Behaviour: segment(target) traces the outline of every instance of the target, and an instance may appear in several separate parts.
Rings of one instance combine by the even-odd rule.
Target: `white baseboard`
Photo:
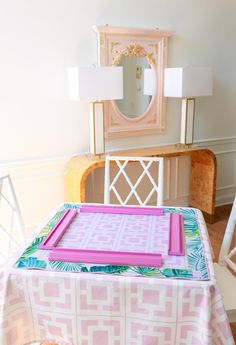
[[[216,206],[226,205],[232,203],[236,194],[236,135],[231,137],[216,138],[194,141],[199,146],[203,146],[208,148],[213,151],[216,157],[217,161],[217,176],[216,199]]]
[[[233,203],[236,193],[236,185],[228,185],[230,186],[220,187],[222,188],[217,188],[216,195],[216,206],[220,206],[229,204]]]

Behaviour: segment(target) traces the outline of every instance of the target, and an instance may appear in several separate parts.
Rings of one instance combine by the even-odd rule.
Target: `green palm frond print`
[[[45,269],[47,265],[47,263],[43,260],[39,260],[35,257],[29,257],[24,259],[18,260],[17,265],[18,268],[28,268],[41,269]]]
[[[118,274],[124,273],[125,272],[129,270],[129,266],[119,266],[111,265],[107,265],[105,266],[93,266],[89,268],[89,272],[98,273]]]
[[[98,265],[94,265],[74,262],[48,261],[48,254],[42,255],[42,250],[38,249],[40,244],[55,225],[61,218],[68,209],[79,209],[82,204],[75,204],[65,203],[61,208],[43,228],[38,235],[26,249],[16,263],[16,267],[23,269],[35,269],[59,271],[70,272],[98,273],[107,274],[114,274],[118,275],[123,274],[134,275],[148,277],[167,278],[186,279],[209,280],[209,275],[204,250],[202,243],[197,217],[194,209],[180,208],[164,208],[164,214],[178,212],[182,214],[184,219],[184,226],[185,242],[187,257],[188,269],[162,268],[139,266]]]
[[[140,275],[147,276],[161,276],[159,277],[163,276],[163,275],[159,269],[155,267],[153,268],[154,267],[137,266],[132,266],[131,269],[134,272]]]
[[[26,249],[19,259],[18,258],[17,263],[22,260],[23,260],[28,257],[30,257],[30,255],[37,252],[38,251],[38,247],[46,236],[43,236],[35,238],[30,246],[26,248]]]
[[[192,271],[190,270],[173,269],[166,268],[162,270],[161,269],[162,274],[166,277],[173,278],[183,278],[188,279],[193,277]]]
[[[80,263],[70,262],[53,261],[49,261],[49,264],[53,269],[62,271],[71,272],[77,272],[81,271],[81,270],[84,265]]]

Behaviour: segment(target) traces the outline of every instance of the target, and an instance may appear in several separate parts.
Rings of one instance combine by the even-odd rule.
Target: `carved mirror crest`
[[[164,128],[164,119],[165,101],[163,95],[163,78],[167,55],[167,38],[174,32],[148,29],[137,29],[117,28],[106,26],[95,26],[94,29],[98,36],[98,46],[99,62],[101,66],[110,66],[112,65],[123,66],[124,92],[123,100],[107,101],[105,105],[105,134],[107,138],[163,132]]]

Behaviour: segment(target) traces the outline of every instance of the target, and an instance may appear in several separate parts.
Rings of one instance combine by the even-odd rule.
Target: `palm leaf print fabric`
[[[40,243],[42,242],[58,220],[62,217],[66,210],[71,209],[79,209],[81,204],[64,203],[54,215],[41,230],[38,235],[26,249],[16,263],[15,266],[20,269],[34,269],[54,271],[75,272],[85,272],[96,273],[134,276],[155,277],[167,279],[169,278],[182,279],[205,280],[209,280],[209,274],[202,240],[198,222],[197,214],[196,210],[189,208],[163,208],[164,216],[168,216],[169,213],[177,212],[183,215],[184,223],[185,247],[185,267],[173,264],[171,268],[164,262],[161,268],[152,267],[134,266],[97,265],[91,264],[72,262],[48,261],[49,251],[41,250],[38,248]]]

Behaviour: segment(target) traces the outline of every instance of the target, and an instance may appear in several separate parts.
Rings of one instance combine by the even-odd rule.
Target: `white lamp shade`
[[[85,68],[72,67],[68,69],[69,98],[70,100],[79,101],[85,100],[88,101],[104,100],[123,99],[123,67],[107,67],[83,67]]]
[[[145,68],[144,71],[144,95],[153,95],[153,73],[151,68]]]
[[[210,96],[212,95],[212,72],[210,68],[199,68],[188,67],[184,68],[166,68],[165,71],[164,92],[164,96],[169,97],[177,97],[182,98],[187,97]]]

